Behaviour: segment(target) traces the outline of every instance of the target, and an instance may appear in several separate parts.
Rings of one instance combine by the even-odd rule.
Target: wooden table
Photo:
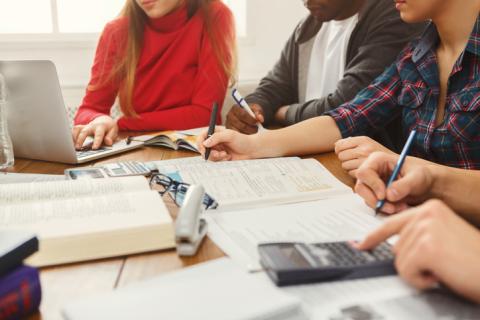
[[[60,310],[65,303],[74,300],[87,297],[92,294],[107,292],[140,280],[147,279],[168,272],[224,256],[223,252],[210,240],[206,239],[199,251],[198,255],[193,258],[179,258],[174,250],[164,251],[103,260],[41,269],[41,279],[43,294],[40,313],[31,319],[61,319]],[[149,147],[97,161],[96,163],[132,160],[149,161],[194,156],[195,154],[184,152],[176,152],[164,149]],[[67,165],[30,160],[16,159],[15,166],[8,171],[22,173],[62,174],[65,169],[71,167]],[[353,179],[341,168],[340,163],[334,153],[329,153],[314,157],[332,172],[336,177],[349,186],[353,186]],[[170,203],[168,207],[174,216],[177,210],[174,204]]]

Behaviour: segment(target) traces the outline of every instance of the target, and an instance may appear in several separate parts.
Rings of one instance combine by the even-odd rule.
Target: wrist
[[[431,164],[426,167],[429,173],[432,180],[431,183],[431,187],[429,193],[429,198],[433,198],[443,200],[445,200],[445,188],[448,184],[447,179],[448,181],[448,168],[440,165]]]
[[[263,130],[254,135],[250,135],[249,138],[251,139],[250,143],[252,147],[252,158],[268,158],[279,157],[283,155],[281,150],[281,146],[277,143],[275,143],[275,138],[273,137],[275,130]]]

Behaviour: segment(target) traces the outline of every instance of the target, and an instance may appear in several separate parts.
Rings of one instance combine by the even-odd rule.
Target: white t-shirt
[[[343,78],[345,69],[347,50],[351,35],[358,22],[358,14],[347,19],[339,21],[334,20],[322,24],[321,28],[315,38],[311,54],[306,86],[306,101],[317,99],[327,96],[336,90],[338,82]]]

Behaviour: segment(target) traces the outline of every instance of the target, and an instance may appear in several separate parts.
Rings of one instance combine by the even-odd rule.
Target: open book
[[[207,162],[200,157],[187,158],[152,162],[159,171],[176,180],[192,184],[199,184],[203,185],[207,193],[219,203],[219,209],[223,211],[244,208],[256,208],[256,207],[316,200],[329,198],[343,194],[351,194],[352,190],[338,180],[324,167],[314,159],[301,159],[296,157],[222,162]]]
[[[163,201],[157,192],[151,190],[145,177],[129,177],[127,178],[74,180],[0,185],[0,227],[12,230],[28,230],[36,233],[40,241],[40,250],[26,261],[35,266],[44,266],[124,255],[174,247],[174,235],[171,217]]]
[[[145,135],[134,137],[135,141],[143,141],[145,146],[157,146],[169,148],[175,150],[183,149],[199,153],[196,145],[197,135],[190,134],[190,131],[181,132],[182,131],[166,131],[158,134],[152,135]],[[196,131],[191,131],[192,133]]]

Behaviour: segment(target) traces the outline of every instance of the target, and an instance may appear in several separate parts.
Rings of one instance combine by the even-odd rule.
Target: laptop
[[[7,120],[9,132],[13,143],[15,157],[71,164],[84,163],[130,150],[141,147],[145,143],[138,141],[132,141],[128,144],[126,140],[119,141],[110,147],[103,147],[98,150],[77,151],[74,146],[71,129],[60,86],[55,65],[50,61],[0,61],[0,72],[5,78],[7,85]]]

